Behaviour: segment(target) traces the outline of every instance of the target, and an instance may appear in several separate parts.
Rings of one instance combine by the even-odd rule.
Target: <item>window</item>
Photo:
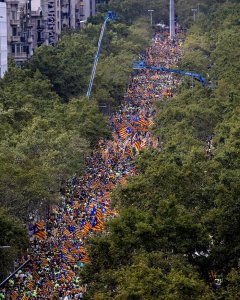
[[[22,52],[22,48],[21,44],[16,44],[16,51],[17,53],[21,53]]]
[[[12,54],[15,54],[15,45],[14,43],[11,47],[11,50]]]
[[[12,27],[12,36],[17,36],[17,27]]]
[[[16,15],[17,17],[16,12],[16,11],[12,11],[12,20],[16,20]]]

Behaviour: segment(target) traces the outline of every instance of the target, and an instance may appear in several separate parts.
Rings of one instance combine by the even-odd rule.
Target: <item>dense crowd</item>
[[[52,207],[48,220],[34,222],[29,225],[29,230],[31,241],[31,248],[29,254],[31,260],[24,269],[19,271],[0,292],[0,299],[65,299],[82,299],[87,288],[80,276],[80,270],[90,260],[86,247],[86,239],[103,231],[108,220],[117,216],[118,212],[110,208],[110,199],[111,191],[118,185],[124,184],[128,177],[137,175],[137,171],[134,165],[134,158],[143,148],[150,147],[159,148],[159,138],[152,135],[151,129],[155,112],[153,103],[164,97],[171,98],[174,94],[176,87],[180,82],[179,78],[174,75],[158,71],[142,70],[132,75],[126,96],[119,110],[110,117],[110,121],[113,131],[113,140],[100,140],[98,146],[91,156],[87,157],[87,168],[83,176],[75,176],[67,182],[63,195],[61,205]],[[181,54],[181,46],[182,42],[180,39],[170,40],[167,32],[158,32],[154,37],[151,45],[147,50],[144,59],[147,64],[171,67],[176,64]]]

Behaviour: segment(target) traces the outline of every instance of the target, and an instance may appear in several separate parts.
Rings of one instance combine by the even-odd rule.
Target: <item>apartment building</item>
[[[6,3],[4,3],[0,2],[0,78],[2,78],[7,70],[7,12]]]

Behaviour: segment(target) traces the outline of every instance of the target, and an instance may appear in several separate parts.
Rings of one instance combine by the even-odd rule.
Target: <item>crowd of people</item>
[[[8,282],[0,292],[0,299],[25,299],[82,299],[87,289],[87,285],[81,279],[81,270],[90,260],[86,247],[86,239],[105,230],[106,223],[112,218],[117,216],[118,212],[110,208],[110,198],[111,192],[115,187],[126,183],[128,177],[136,175],[138,171],[134,165],[134,158],[143,148],[150,147],[159,148],[159,138],[151,133],[155,111],[153,103],[164,97],[172,97],[180,80],[178,76],[158,71],[142,70],[132,75],[126,95],[119,110],[110,117],[110,121],[113,131],[113,136],[111,140],[100,140],[97,147],[87,159],[87,168],[83,176],[76,176],[67,182],[65,188],[61,205],[52,207],[49,218],[29,225],[29,229],[31,241],[30,262],[12,278]],[[172,66],[176,64],[181,54],[181,39],[170,40],[168,32],[159,32],[154,36],[151,46],[147,49],[145,59],[146,63],[151,65]]]

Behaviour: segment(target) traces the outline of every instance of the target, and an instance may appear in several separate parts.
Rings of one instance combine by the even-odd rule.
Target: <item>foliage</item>
[[[113,205],[119,209],[120,217],[108,223],[108,230],[106,235],[92,239],[89,243],[91,262],[83,271],[84,279],[90,284],[88,299],[172,299],[239,299],[240,219],[239,184],[239,144],[240,138],[239,115],[239,97],[240,87],[237,75],[239,71],[239,23],[238,19],[240,6],[236,1],[214,1],[213,5],[207,5],[209,1],[199,1],[202,12],[189,30],[184,46],[184,53],[180,67],[197,71],[203,73],[208,79],[208,86],[204,89],[197,83],[189,90],[189,82],[184,80],[177,97],[166,99],[156,105],[157,113],[154,130],[155,134],[161,138],[161,151],[148,149],[142,152],[136,161],[141,174],[129,180],[127,184],[117,189],[113,194]],[[211,270],[221,275],[224,281],[220,290],[214,291],[215,284],[209,276]],[[212,135],[213,145],[213,160],[206,153],[206,140]],[[186,5],[182,10],[190,8],[190,2],[184,1]],[[132,1],[124,1],[127,6]],[[117,5],[120,1],[111,1]]]
[[[1,227],[0,236],[1,245],[0,254],[0,268],[1,266],[0,280],[3,280],[8,273],[9,269],[13,271],[13,263],[21,253],[28,245],[27,233],[20,222],[8,214],[7,210],[0,208],[0,229]],[[2,246],[11,246],[8,248],[2,248]]]

